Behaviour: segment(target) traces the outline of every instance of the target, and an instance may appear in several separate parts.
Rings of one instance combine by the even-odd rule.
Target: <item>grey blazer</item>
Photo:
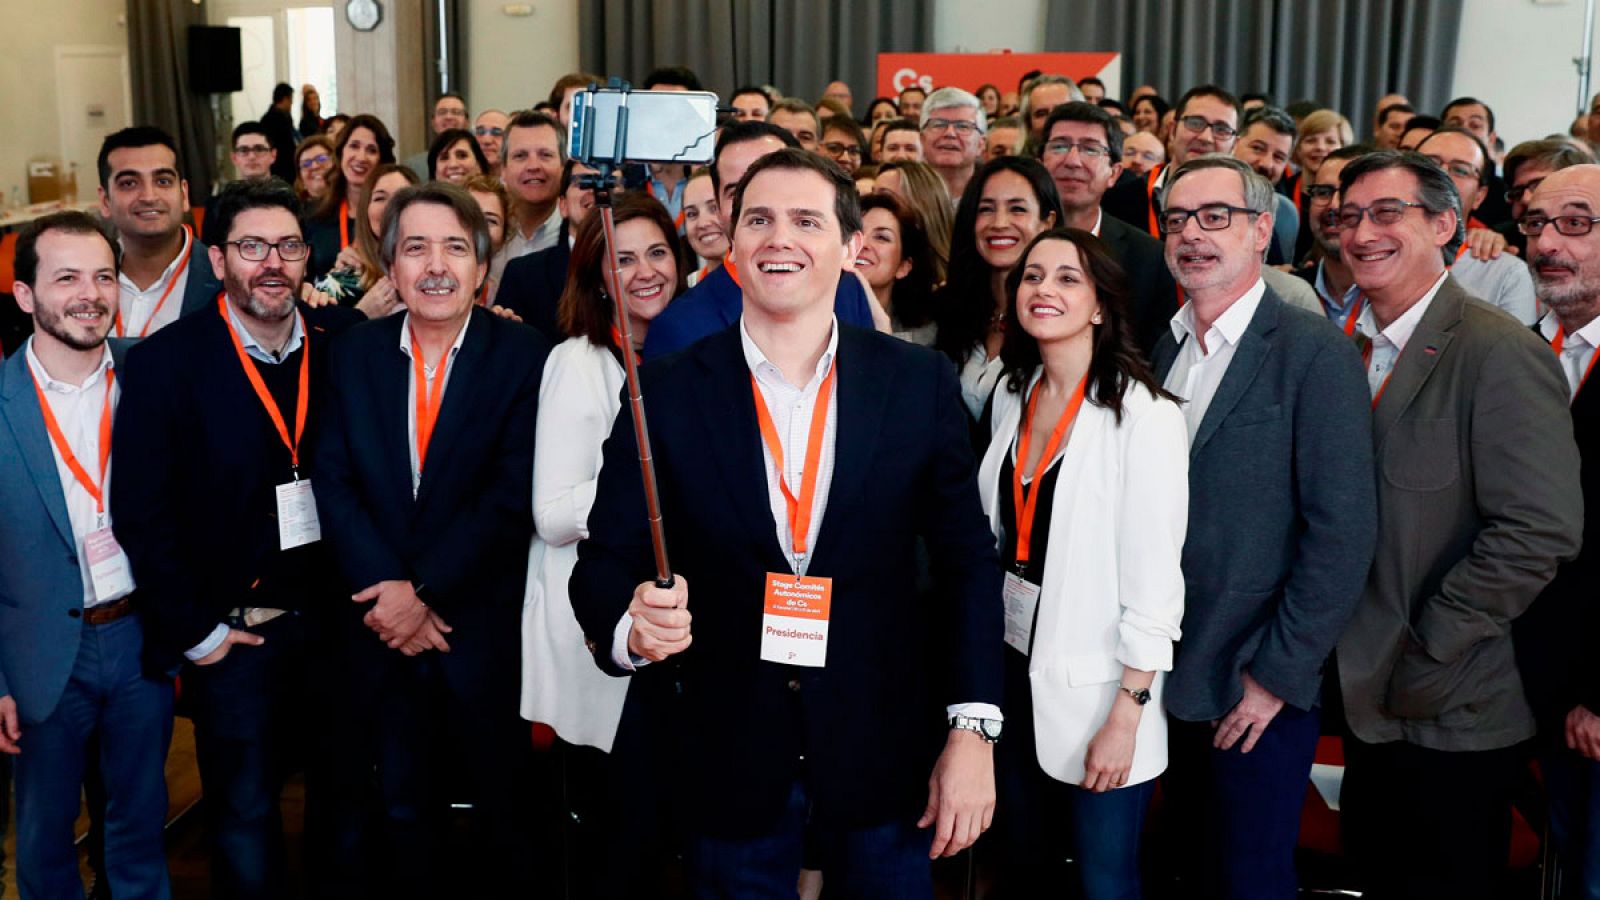
[[[1322,668],[1358,599],[1372,556],[1377,514],[1370,442],[1370,402],[1360,355],[1354,344],[1324,318],[1289,306],[1268,288],[1230,363],[1191,445],[1189,526],[1182,561],[1187,593],[1183,632],[1166,692],[1167,711],[1183,721],[1208,721],[1225,715],[1243,696],[1242,671],[1294,708],[1309,709],[1318,703]],[[1180,347],[1169,329],[1154,352],[1157,376],[1165,380]]]
[[[1559,563],[1575,557],[1582,541],[1583,501],[1565,379],[1548,345],[1505,313],[1471,296],[1451,277],[1441,286],[1401,355],[1375,413],[1374,438],[1380,494],[1379,548],[1362,599],[1337,651],[1347,722],[1358,739],[1373,743],[1402,740],[1438,750],[1472,751],[1505,748],[1534,735],[1535,724],[1515,662],[1511,626],[1553,577]]]

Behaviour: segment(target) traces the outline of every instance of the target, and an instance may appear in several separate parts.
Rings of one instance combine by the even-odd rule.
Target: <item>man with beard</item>
[[[309,739],[313,656],[307,647],[317,613],[341,601],[328,593],[330,563],[315,511],[313,485],[319,484],[309,451],[317,432],[324,356],[331,335],[361,315],[336,305],[312,310],[297,302],[310,247],[302,237],[294,191],[277,179],[231,183],[220,196],[216,213],[225,243],[209,249],[210,263],[225,286],[206,311],[183,319],[131,350],[114,456],[118,473],[110,501],[139,586],[148,637],[144,656],[153,671],[183,666],[185,701],[194,721],[198,763],[205,796],[214,895],[241,899],[287,895],[285,846],[277,809],[284,780]]]
[[[1332,322],[1350,335],[1354,336],[1355,324],[1361,312],[1361,295],[1348,264],[1343,258],[1336,214],[1338,203],[1339,175],[1348,163],[1371,151],[1368,147],[1356,145],[1335,149],[1329,153],[1306,189],[1306,213],[1315,245],[1321,250],[1321,259],[1299,269],[1294,273],[1313,286],[1323,311]]]
[[[1242,160],[1273,184],[1278,184],[1288,164],[1296,136],[1295,122],[1286,112],[1275,107],[1262,106],[1247,114],[1233,152],[1234,157]],[[1293,260],[1295,244],[1301,221],[1296,201],[1279,192],[1274,213],[1274,238],[1269,248],[1266,260],[1269,266],[1289,263]]]
[[[61,212],[35,220],[17,240],[13,294],[35,325],[31,339],[0,368],[0,552],[0,749],[16,756],[17,876],[24,897],[83,896],[74,828],[85,778],[92,766],[114,801],[104,809],[104,881],[117,897],[169,898],[162,834],[167,806],[164,764],[171,732],[172,684],[166,676],[145,677],[139,661],[144,636],[126,556],[118,546],[105,496],[113,421],[123,374],[107,344],[118,305],[116,258],[111,243],[94,219],[80,212]]]

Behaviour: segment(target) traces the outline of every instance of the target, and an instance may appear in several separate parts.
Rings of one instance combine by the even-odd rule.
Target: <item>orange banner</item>
[[[1111,52],[995,53],[882,53],[878,55],[876,95],[894,97],[907,87],[920,86],[926,91],[945,86],[959,87],[974,92],[985,83],[995,84],[1003,93],[1016,90],[1019,77],[1034,69],[1047,73],[1064,75],[1076,80],[1095,75],[1107,83],[1108,96],[1121,97],[1120,54]]]

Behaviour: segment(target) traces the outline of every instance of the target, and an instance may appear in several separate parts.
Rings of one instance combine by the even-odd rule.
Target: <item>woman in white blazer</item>
[[[533,474],[533,500],[536,534],[531,543],[522,622],[522,717],[551,726],[560,740],[561,768],[565,773],[566,810],[592,826],[576,836],[580,857],[593,862],[603,858],[604,822],[610,817],[607,764],[629,681],[608,676],[595,665],[571,606],[567,588],[580,541],[588,536],[588,520],[602,459],[601,448],[619,411],[624,375],[611,295],[603,286],[606,261],[601,216],[590,215],[576,231],[566,286],[558,306],[558,324],[570,337],[550,352],[541,383]],[[629,192],[615,200],[616,246],[633,343],[642,345],[651,321],[684,289],[678,233],[664,207],[646,192]]]
[[[1002,373],[985,418],[990,441],[980,467],[979,488],[1007,568],[1005,733],[997,752],[997,827],[1007,859],[1008,896],[1038,896],[1061,876],[1049,868],[1066,855],[1074,859],[1084,895],[1092,900],[1141,897],[1137,849],[1154,779],[1166,766],[1166,727],[1161,702],[1163,673],[1170,670],[1182,615],[1184,587],[1179,561],[1187,522],[1187,439],[1183,415],[1137,353],[1128,319],[1126,277],[1099,239],[1080,229],[1055,229],[1034,238],[1009,276]]]

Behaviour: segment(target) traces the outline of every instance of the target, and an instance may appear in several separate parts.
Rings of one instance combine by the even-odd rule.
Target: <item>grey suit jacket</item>
[[[1402,740],[1443,751],[1475,751],[1507,747],[1534,735],[1535,724],[1515,662],[1511,626],[1552,578],[1560,562],[1574,558],[1581,544],[1583,505],[1566,383],[1550,347],[1509,316],[1467,293],[1453,278],[1446,278],[1401,355],[1375,412],[1374,438],[1380,498],[1379,549],[1359,606],[1337,650],[1347,720],[1356,737],[1372,743]]]
[[[1268,288],[1230,363],[1191,445],[1189,525],[1182,560],[1186,589],[1183,633],[1165,695],[1169,713],[1186,721],[1206,721],[1224,716],[1243,696],[1241,673],[1247,672],[1266,689],[1296,708],[1311,709],[1319,700],[1322,668],[1358,599],[1371,558],[1377,513],[1370,447],[1370,404],[1360,357],[1355,345],[1326,319],[1288,306]],[[1180,347],[1169,329],[1154,353],[1157,376],[1166,379]]]

